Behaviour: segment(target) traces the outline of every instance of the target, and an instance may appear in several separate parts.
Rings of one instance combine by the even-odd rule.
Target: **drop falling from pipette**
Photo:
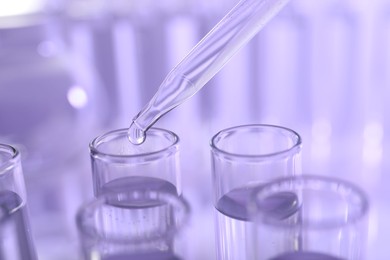
[[[136,145],[141,144],[145,141],[146,135],[144,131],[138,127],[137,126],[135,122],[133,121],[130,126],[128,132],[128,138],[131,143]]]
[[[239,49],[244,47],[290,0],[242,0],[226,14],[218,24],[201,40],[179,64],[171,70],[159,87],[156,93],[146,106],[135,116],[128,130],[128,138],[131,143],[136,144],[142,144],[146,137],[146,132],[157,120],[192,96],[202,88],[210,79],[214,77]]]

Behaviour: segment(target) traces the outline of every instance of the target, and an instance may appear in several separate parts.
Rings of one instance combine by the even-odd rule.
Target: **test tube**
[[[151,128],[148,133],[148,139],[141,145],[135,145],[129,142],[127,135],[127,129],[122,129],[111,131],[95,138],[90,144],[90,151],[92,170],[93,187],[95,196],[108,192],[142,188],[146,190],[150,189],[164,190],[177,195],[181,195],[181,187],[179,165],[179,137],[174,133],[165,129],[155,128]]]
[[[214,199],[216,226],[217,259],[253,259],[252,240],[254,225],[250,220],[247,211],[247,204],[250,200],[250,196],[256,186],[264,184],[276,178],[284,176],[292,176],[301,173],[301,138],[295,131],[281,126],[255,124],[253,125],[242,125],[222,130],[213,137],[211,141],[212,171],[212,176],[214,191]]]
[[[102,194],[88,203],[81,207],[77,215],[77,224],[79,232],[82,249],[82,254],[85,260],[119,260],[168,259],[172,260],[187,259],[185,253],[186,252],[183,240],[183,232],[187,224],[189,213],[189,207],[185,199],[166,191],[158,190],[152,190],[137,189],[124,191],[107,193]]]
[[[368,224],[367,219],[369,207],[368,198],[364,191],[352,183],[335,178],[311,175],[303,175],[290,177],[280,178],[256,189],[249,205],[250,214],[257,225],[254,239],[256,245],[254,254],[257,260],[315,259],[332,260],[360,260],[365,259],[365,250]]]
[[[11,146],[6,144],[0,144],[0,229],[0,259],[25,260],[33,260],[37,259],[28,218],[28,214],[26,206],[26,194],[20,154],[18,150]]]

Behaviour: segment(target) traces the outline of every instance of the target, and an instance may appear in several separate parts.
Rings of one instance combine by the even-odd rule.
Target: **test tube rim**
[[[159,198],[166,199],[168,203],[173,201],[176,204],[175,207],[179,207],[183,210],[182,215],[178,224],[176,222],[174,227],[170,226],[170,229],[164,233],[165,236],[172,237],[180,232],[182,228],[186,226],[189,222],[191,212],[191,208],[189,202],[182,196],[176,196],[168,192],[149,190],[126,190],[128,191],[107,192],[102,194],[85,202],[81,205],[77,211],[76,216],[76,224],[78,228],[78,231],[82,237],[85,237],[91,239],[97,239],[98,242],[104,240],[104,237],[99,235],[95,228],[89,223],[85,224],[83,218],[87,217],[91,217],[98,208],[100,206],[108,203],[107,198],[110,196],[116,196],[125,193],[130,193],[134,195],[141,193],[154,194]],[[144,239],[135,239],[129,238],[125,239],[111,238],[110,243],[126,244],[129,243],[140,243],[144,242]],[[161,239],[162,236],[148,236],[148,242]]]
[[[127,137],[128,129],[124,128],[109,131],[103,134],[96,137],[91,141],[89,145],[91,156],[96,157],[100,159],[107,160],[113,162],[117,161],[118,162],[136,160],[141,162],[157,160],[163,158],[164,156],[168,156],[177,152],[180,140],[179,136],[172,131],[165,129],[161,128],[151,127],[148,131],[149,135],[153,133],[158,133],[159,135],[166,134],[172,138],[172,142],[164,148],[149,152],[145,153],[133,154],[116,154],[104,152],[98,149],[99,144],[106,138],[110,136],[116,136],[123,135],[128,141]]]
[[[14,147],[10,145],[6,144],[0,143],[0,152],[4,151],[10,155],[10,158],[7,160],[3,162],[0,162],[0,175],[4,174],[17,164],[17,163],[20,159],[20,152]]]
[[[311,174],[304,174],[298,175],[277,178],[268,183],[255,188],[252,194],[252,202],[248,205],[251,217],[255,222],[265,224],[277,229],[297,229],[306,228],[310,230],[325,230],[345,228],[345,227],[354,225],[365,218],[368,214],[370,205],[367,193],[357,185],[349,181],[339,178],[321,175]],[[330,184],[348,188],[350,190],[359,198],[361,210],[351,216],[348,217],[348,221],[341,221],[333,219],[329,219],[320,222],[316,222],[294,223],[284,222],[257,212],[257,206],[255,202],[260,194],[266,192],[276,186],[281,185],[284,183],[299,182],[324,182],[329,185]]]
[[[241,159],[248,161],[260,162],[264,161],[269,160],[270,157],[275,158],[284,158],[289,156],[293,153],[298,154],[302,147],[302,139],[300,135],[295,131],[289,128],[283,126],[268,124],[245,124],[231,127],[221,130],[213,136],[210,142],[211,150],[214,154],[222,156],[225,159],[230,160],[237,161]],[[267,128],[280,130],[285,131],[296,137],[295,143],[290,147],[277,152],[261,154],[252,154],[234,153],[226,151],[218,147],[216,143],[217,140],[221,135],[244,128]]]

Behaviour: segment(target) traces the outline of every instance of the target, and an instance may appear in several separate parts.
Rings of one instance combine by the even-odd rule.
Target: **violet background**
[[[191,250],[198,259],[214,259],[214,241],[212,193],[209,140],[219,130],[236,125],[254,123],[278,124],[296,130],[303,138],[303,171],[346,179],[361,186],[369,196],[371,204],[368,225],[368,259],[382,260],[390,258],[387,242],[390,237],[389,211],[390,155],[388,130],[390,122],[386,112],[389,108],[390,84],[390,1],[292,0],[290,4],[274,19],[217,74],[199,93],[164,117],[154,125],[174,131],[181,137],[181,160],[183,193],[190,201],[193,214],[187,241],[197,241]],[[18,24],[26,18],[0,17],[0,142],[13,144],[22,151],[31,222],[40,259],[74,259],[77,254],[77,238],[74,221],[74,215],[78,207],[92,195],[88,145],[92,138],[109,130],[128,127],[133,117],[152,96],[165,76],[186,54],[224,15],[237,1],[215,0],[110,1],[98,0],[52,0],[44,4],[43,25],[44,33],[35,27],[22,28]]]

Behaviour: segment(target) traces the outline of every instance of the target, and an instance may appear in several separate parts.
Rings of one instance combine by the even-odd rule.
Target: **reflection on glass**
[[[159,190],[147,190],[142,189],[131,189],[119,192],[104,193],[88,203],[81,208],[77,216],[77,221],[84,259],[89,260],[97,259],[112,260],[127,259],[125,260],[135,259],[139,260],[144,259],[173,259],[171,260],[185,259],[185,251],[179,245],[180,231],[184,228],[187,223],[189,211],[188,203],[182,198],[171,193]]]
[[[256,244],[254,255],[256,260],[309,259],[337,259],[360,260],[365,259],[365,246],[367,234],[367,225],[368,201],[364,192],[358,187],[351,183],[342,180],[312,175],[297,176],[281,178],[262,186],[258,187],[252,196],[252,202],[248,203],[251,216],[256,224],[256,231],[253,239]],[[282,194],[295,194],[296,199],[294,203],[285,196],[280,200]],[[274,207],[270,207],[270,202],[274,203]],[[275,203],[275,196],[280,199]]]

